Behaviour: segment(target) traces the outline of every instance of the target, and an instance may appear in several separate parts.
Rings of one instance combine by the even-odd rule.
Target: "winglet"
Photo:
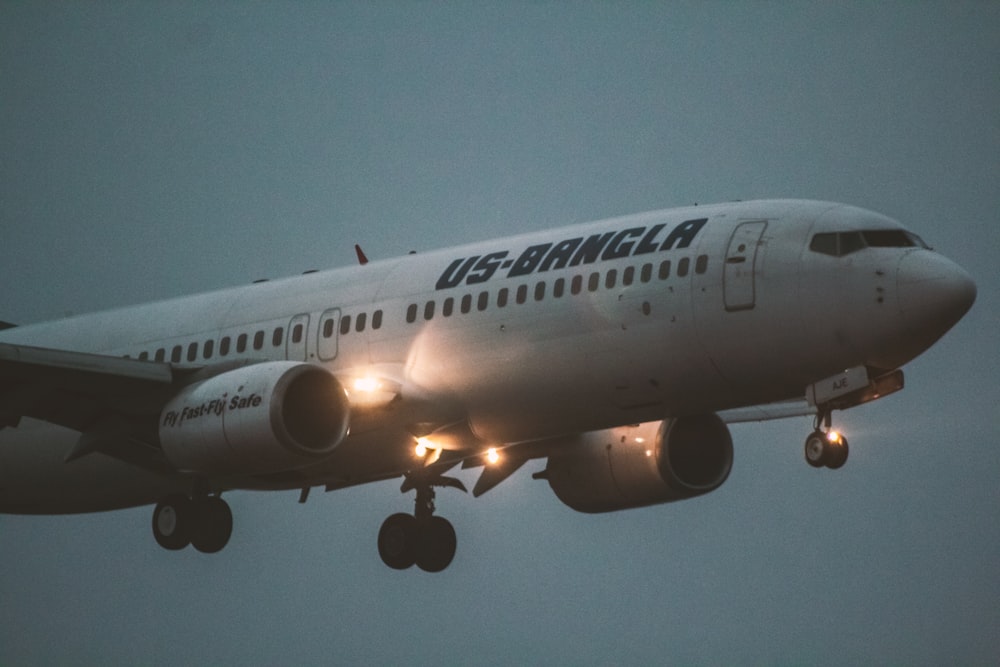
[[[354,246],[357,256],[360,265],[366,265],[369,261],[367,257],[364,253],[359,244],[355,244]]]

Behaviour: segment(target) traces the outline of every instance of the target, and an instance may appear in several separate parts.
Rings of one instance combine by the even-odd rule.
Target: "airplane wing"
[[[170,364],[20,345],[0,343],[0,428],[16,427],[25,416],[82,432],[81,439],[67,458],[71,460],[93,451],[104,451],[112,456],[148,467],[161,468],[166,464],[155,443],[156,417],[179,383],[199,369],[195,367],[175,367]]]
[[[794,400],[751,406],[726,410],[718,413],[719,417],[726,423],[756,422],[787,418],[791,417],[815,415],[817,411],[816,406],[809,404],[806,398]]]

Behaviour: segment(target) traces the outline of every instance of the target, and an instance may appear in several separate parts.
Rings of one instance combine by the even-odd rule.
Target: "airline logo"
[[[657,224],[650,227],[634,227],[615,232],[610,231],[585,237],[575,237],[552,243],[546,243],[529,246],[514,258],[508,250],[456,259],[449,264],[436,283],[436,290],[453,288],[462,285],[475,285],[487,282],[499,271],[506,271],[505,277],[511,278],[574,266],[689,247],[707,221],[707,217],[682,222],[665,234],[666,224]]]
[[[230,400],[225,393],[221,398],[203,402],[196,405],[185,405],[179,410],[171,410],[163,414],[162,427],[181,427],[185,422],[207,416],[221,417],[227,412],[259,407],[263,401],[262,397],[255,392],[247,396],[234,395]]]

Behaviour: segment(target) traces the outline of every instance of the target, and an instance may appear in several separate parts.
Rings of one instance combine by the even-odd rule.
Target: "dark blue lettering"
[[[614,232],[606,232],[608,233],[593,235],[587,238],[579,249],[574,255],[570,263],[571,266],[576,266],[582,263],[589,264],[597,261],[599,255],[608,242],[614,234]]]
[[[658,234],[665,226],[663,223],[651,227],[646,234],[636,247],[633,255],[639,255],[651,253],[658,250],[658,244],[655,239]]]
[[[467,280],[467,284],[477,284],[485,282],[489,280],[500,266],[503,259],[508,255],[507,251],[501,251],[488,254],[478,261],[478,262],[469,274]]]
[[[685,221],[672,230],[662,245],[660,250],[668,250],[676,248],[688,248],[697,234],[707,221],[707,218]]]
[[[528,247],[518,258],[508,273],[508,277],[515,277],[528,274],[534,271],[538,264],[552,245],[551,243],[547,243]]]
[[[539,271],[546,271],[552,268],[557,270],[565,267],[570,260],[573,253],[582,241],[582,236],[577,238],[565,240],[558,243],[551,249],[539,267]]]
[[[460,284],[468,272],[480,257],[474,256],[467,259],[458,259],[454,260],[440,277],[436,284],[436,289],[440,290],[454,287]]]
[[[617,233],[607,247],[601,257],[602,260],[611,260],[630,256],[634,243],[623,241],[628,238],[635,238],[641,236],[645,228],[630,228]]]

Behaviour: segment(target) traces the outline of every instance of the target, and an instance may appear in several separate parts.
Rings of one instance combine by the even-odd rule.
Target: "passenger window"
[[[640,279],[642,283],[647,283],[651,281],[652,275],[652,271],[653,267],[651,263],[647,263],[642,266],[640,274]]]
[[[670,278],[671,268],[671,260],[665,260],[659,265],[658,275],[658,279],[663,280]]]
[[[324,338],[328,338],[332,337],[334,330],[334,320],[331,318],[324,321],[322,334]]]
[[[607,272],[605,280],[605,285],[607,289],[611,289],[615,287],[617,278],[617,270],[612,269]]]
[[[462,297],[460,309],[462,314],[468,314],[471,310],[471,304],[472,302],[471,295],[467,294]]]
[[[432,319],[434,315],[435,309],[435,302],[433,300],[425,302],[424,313],[424,319],[428,321]]]
[[[536,284],[534,292],[534,299],[537,301],[543,301],[545,294],[545,282],[543,281]]]
[[[635,268],[631,266],[624,268],[622,279],[623,285],[628,286],[633,284],[634,280]]]
[[[292,344],[298,344],[302,342],[303,334],[303,324],[298,324],[293,328],[292,337]]]
[[[372,327],[375,331],[381,328],[383,316],[383,312],[380,308],[373,313],[372,322]]]
[[[678,276],[684,277],[688,274],[690,265],[690,259],[686,257],[680,260],[678,264]]]
[[[553,296],[556,298],[560,298],[564,295],[565,282],[565,278],[559,278],[554,282],[553,289]]]
[[[505,287],[500,289],[497,296],[497,303],[498,307],[502,308],[506,306],[508,301],[509,290]]]
[[[600,276],[599,272],[594,272],[590,274],[588,282],[588,290],[592,292],[596,291],[599,287],[600,283]]]
[[[226,336],[221,339],[220,344],[220,349],[219,351],[221,356],[226,356],[230,353],[231,339],[229,336]]]
[[[198,342],[193,342],[189,344],[187,354],[187,359],[190,363],[197,359],[198,346]]]
[[[247,345],[248,336],[244,333],[239,335],[237,339],[237,353],[244,353],[246,349]]]
[[[527,285],[521,285],[517,288],[516,295],[516,304],[524,304],[527,299]]]
[[[281,345],[283,337],[283,328],[279,327],[274,329],[272,336],[272,344],[276,347]]]
[[[203,348],[203,356],[205,359],[209,359],[213,356],[214,350],[214,340],[205,341]]]
[[[487,309],[489,301],[489,293],[486,291],[479,293],[477,306],[479,311],[483,311]]]
[[[708,255],[698,255],[695,266],[695,272],[698,274],[703,274],[706,272],[708,263]]]
[[[453,314],[454,306],[454,298],[448,296],[443,303],[442,312],[443,316],[449,317]]]
[[[576,275],[572,278],[571,285],[571,295],[578,295],[582,290],[582,275]]]
[[[416,304],[411,304],[408,306],[406,319],[407,323],[411,323],[415,322],[417,315],[417,308],[418,308]]]
[[[160,348],[156,350],[155,357],[155,361],[159,362],[163,362],[165,358],[165,348]]]
[[[263,348],[264,340],[265,335],[263,331],[259,331],[255,333],[253,344],[253,348],[256,350],[260,350]]]
[[[345,335],[349,333],[351,328],[351,315],[343,315],[340,321],[340,334]]]
[[[182,353],[182,346],[177,345],[172,349],[171,360],[174,363],[178,363],[181,361]]]
[[[361,313],[357,315],[355,328],[358,333],[362,332],[365,330],[367,323],[367,313]]]

